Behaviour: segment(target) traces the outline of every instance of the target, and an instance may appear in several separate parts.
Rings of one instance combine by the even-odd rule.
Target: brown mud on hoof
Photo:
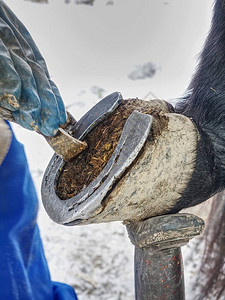
[[[56,191],[59,198],[63,200],[68,199],[78,194],[81,190],[89,185],[101,172],[108,162],[116,147],[124,127],[126,121],[131,114],[135,110],[145,114],[151,114],[157,119],[161,119],[150,133],[154,136],[158,130],[160,131],[166,124],[162,114],[166,113],[173,112],[172,106],[167,102],[160,100],[155,100],[147,101],[136,99],[130,99],[126,100],[123,100],[118,108],[106,119],[94,127],[86,136],[84,140],[88,145],[87,149],[70,161],[66,163],[57,181]]]

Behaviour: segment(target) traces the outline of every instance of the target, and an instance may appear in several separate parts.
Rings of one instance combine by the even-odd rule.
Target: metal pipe
[[[135,300],[146,300],[150,299],[159,300],[185,300],[184,285],[184,280],[183,265],[181,251],[180,247],[153,252],[148,248],[141,248],[135,247]]]
[[[184,278],[184,274],[181,250],[181,246],[185,245],[190,239],[200,234],[204,228],[204,221],[195,215],[187,214],[175,214],[151,218],[140,222],[132,222],[125,224],[127,227],[128,234],[135,247],[135,300],[185,300]]]

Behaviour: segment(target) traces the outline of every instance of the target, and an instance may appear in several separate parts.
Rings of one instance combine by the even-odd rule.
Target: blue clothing
[[[77,298],[72,287],[63,284],[52,282],[50,276],[41,241],[38,227],[36,223],[36,219],[38,207],[38,201],[28,167],[23,147],[13,135],[10,149],[5,159],[0,167],[0,299],[7,300],[76,300]]]

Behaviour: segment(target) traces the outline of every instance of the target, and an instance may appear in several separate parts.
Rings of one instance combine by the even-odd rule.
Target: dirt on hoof
[[[66,163],[58,179],[56,190],[58,197],[63,200],[73,197],[90,184],[101,172],[109,160],[116,147],[122,132],[125,122],[134,110],[147,114],[154,113],[155,105],[148,105],[152,102],[136,99],[130,99],[128,100],[123,100],[119,107],[106,119],[97,125],[88,133],[84,139],[88,146],[84,151],[70,161]],[[157,108],[157,114],[159,111]]]

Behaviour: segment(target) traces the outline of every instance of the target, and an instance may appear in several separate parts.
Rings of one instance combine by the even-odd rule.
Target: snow
[[[213,0],[192,0],[156,1],[142,0],[142,6],[136,1],[114,1],[114,5],[104,5],[98,0],[93,7],[76,6],[72,2],[66,6],[62,1],[52,1],[47,5],[40,5],[20,0],[7,0],[8,4],[26,25],[29,29],[47,61],[53,79],[59,87],[68,110],[78,119],[99,100],[98,95],[106,95],[116,90],[121,91],[124,97],[136,97],[149,99],[155,95],[159,98],[173,99],[179,96],[185,91],[196,63],[196,55],[200,50],[208,30],[212,4]],[[127,300],[134,299],[134,283],[133,260],[134,249],[128,238],[125,226],[118,222],[104,224],[69,227],[61,226],[52,222],[47,215],[40,200],[40,207],[38,221],[51,274],[52,279],[70,284],[75,288],[80,300],[90,300],[94,299],[107,300]],[[53,153],[43,138],[37,134],[26,130],[14,125],[15,132],[19,140],[24,143],[31,171],[39,197],[42,176]],[[197,262],[202,255],[203,243],[193,261],[192,251],[195,247],[195,238],[183,250],[185,265],[186,289],[187,299],[193,299],[194,292],[192,286],[197,275],[199,266]],[[142,65],[151,60],[158,68],[154,77],[150,79],[131,81],[128,77],[128,73],[137,65]],[[201,22],[199,22],[199,14],[201,10]],[[128,13],[126,7],[131,5]]]

